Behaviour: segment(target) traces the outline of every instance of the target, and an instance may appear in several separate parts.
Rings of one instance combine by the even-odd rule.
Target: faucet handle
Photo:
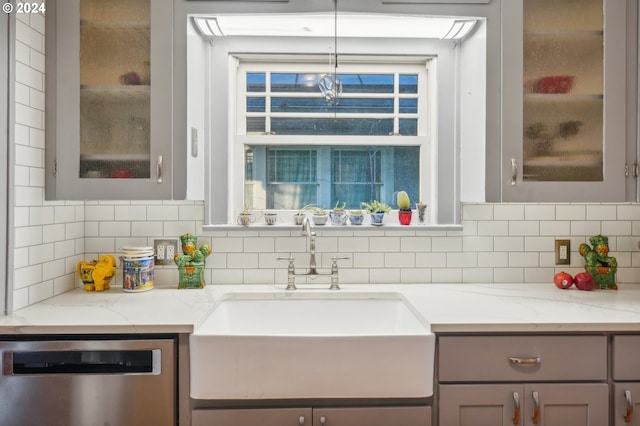
[[[351,258],[348,256],[332,256],[331,259],[333,263],[337,263],[338,260],[346,260]]]

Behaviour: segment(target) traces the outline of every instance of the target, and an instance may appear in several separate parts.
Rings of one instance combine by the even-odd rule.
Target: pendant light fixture
[[[323,76],[320,80],[318,84],[319,89],[327,102],[333,102],[335,108],[339,101],[339,98],[342,93],[342,83],[340,79],[337,75],[338,59],[338,31],[337,27],[338,13],[338,0],[334,0],[334,53],[329,52],[329,66],[333,65],[333,74],[330,73]]]

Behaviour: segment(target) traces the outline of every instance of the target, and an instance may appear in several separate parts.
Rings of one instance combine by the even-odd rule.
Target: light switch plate
[[[556,265],[570,265],[571,261],[570,260],[570,240],[555,240],[555,261]]]

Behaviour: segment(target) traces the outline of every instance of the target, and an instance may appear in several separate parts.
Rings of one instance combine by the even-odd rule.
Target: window
[[[327,208],[344,203],[351,209],[360,207],[361,202],[376,199],[395,207],[395,193],[401,190],[407,191],[413,203],[429,197],[430,154],[428,125],[429,121],[427,75],[428,59],[406,58],[404,63],[395,58],[391,62],[379,57],[368,61],[342,61],[337,74],[342,83],[343,93],[336,99],[326,99],[317,87],[322,77],[334,71],[327,69],[327,64],[297,61],[243,60],[239,61],[237,80],[237,104],[234,152],[244,157],[244,196],[241,204],[251,209],[298,209],[309,204]]]

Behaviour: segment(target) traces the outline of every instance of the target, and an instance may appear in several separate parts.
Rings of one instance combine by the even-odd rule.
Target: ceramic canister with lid
[[[154,251],[152,247],[126,246],[122,248],[123,280],[123,290],[127,292],[138,292],[150,290],[154,288]]]

